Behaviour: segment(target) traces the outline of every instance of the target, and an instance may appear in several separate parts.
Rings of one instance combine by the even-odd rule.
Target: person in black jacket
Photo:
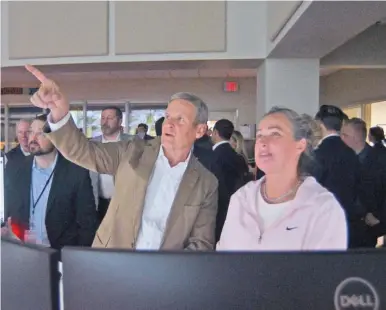
[[[29,134],[29,147],[32,155],[23,159],[18,166],[11,169],[7,166],[5,173],[5,218],[18,225],[28,230],[33,237],[34,242],[59,249],[65,246],[91,246],[97,229],[97,216],[95,202],[89,174],[87,170],[68,161],[56,150],[52,144],[43,134],[43,127],[46,121],[46,115],[37,117],[32,123]]]
[[[385,136],[383,128],[379,126],[375,126],[370,128],[368,136],[369,141],[373,143],[373,148],[378,152],[384,156],[386,157],[386,146],[384,145],[385,141]]]
[[[320,124],[322,131],[322,138],[314,152],[317,168],[315,177],[319,183],[335,195],[336,198],[344,209],[349,223],[349,247],[362,247],[366,226],[362,219],[366,214],[366,210],[359,204],[357,195],[359,190],[360,170],[359,161],[354,151],[343,142],[340,136],[340,132],[344,118],[343,112],[339,108],[332,106],[322,105],[315,118]]]
[[[357,155],[360,162],[360,185],[358,189],[359,202],[365,207],[366,211],[365,221],[367,225],[367,236],[363,246],[375,247],[378,238],[386,233],[386,222],[384,216],[385,212],[384,207],[386,199],[386,170],[383,155],[366,143],[367,132],[366,123],[361,119],[355,118],[346,121],[342,129],[342,139]]]
[[[213,146],[213,142],[212,144],[211,138],[208,134],[208,126],[206,126],[206,131],[204,135],[200,138],[195,141],[194,147],[197,147],[212,151]]]
[[[231,196],[241,187],[245,184],[249,175],[249,171],[248,166],[244,158],[234,150],[230,144],[230,140],[234,129],[232,122],[226,119],[223,119],[216,122],[213,130],[212,139],[214,144],[213,149],[213,159],[219,171],[219,195],[218,212],[216,220],[216,241],[219,240],[226,217]]]
[[[137,133],[138,137],[139,137],[144,140],[151,140],[155,138],[147,134],[148,130],[148,125],[144,123],[140,123],[137,128]]]
[[[16,128],[17,140],[19,144],[14,148],[5,154],[6,155],[7,163],[13,163],[23,159],[27,156],[30,155],[29,153],[28,138],[28,133],[30,125],[30,121],[23,119],[22,119],[17,123]]]

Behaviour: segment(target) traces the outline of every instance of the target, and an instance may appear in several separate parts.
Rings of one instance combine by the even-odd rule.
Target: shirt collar
[[[41,168],[37,166],[36,161],[36,157],[34,157],[33,162],[33,166],[32,164],[33,169],[40,170],[45,170],[52,171],[56,165],[58,158],[58,153],[57,153],[53,162],[50,167],[45,168]]]
[[[228,143],[229,145],[229,141],[221,141],[217,143],[211,148],[214,150],[219,146],[223,144],[224,144]]]
[[[20,149],[24,156],[28,156],[31,154],[28,152],[24,151],[22,147],[20,145]]]
[[[104,135],[102,135],[102,142],[104,143],[113,142],[117,142],[121,140],[121,133],[119,132],[116,138],[111,140],[106,140],[104,137]]]
[[[162,144],[161,144],[159,152],[157,159],[157,160],[160,159],[166,160],[166,162],[170,165],[168,160],[165,155],[164,152]],[[186,165],[188,164],[191,157],[191,155],[193,150],[193,146],[189,153],[187,159],[183,162],[178,163],[176,166],[180,165],[181,164]]]

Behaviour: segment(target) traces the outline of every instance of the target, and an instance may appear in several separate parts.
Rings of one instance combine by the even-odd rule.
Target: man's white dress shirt
[[[99,174],[99,196],[106,199],[110,199],[113,195],[114,191],[114,180],[113,176],[106,174]],[[120,139],[121,135],[119,133],[116,138],[112,140],[106,140],[102,134],[102,143],[118,142]]]
[[[173,202],[179,187],[180,183],[185,172],[191,155],[183,162],[180,163],[173,167],[171,167],[167,158],[165,156],[161,145],[157,159],[155,163],[154,169],[147,188],[144,205],[141,224],[136,245],[136,249],[145,250],[159,250],[163,237]]]

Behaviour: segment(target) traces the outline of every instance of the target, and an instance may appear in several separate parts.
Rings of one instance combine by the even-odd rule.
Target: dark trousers
[[[97,211],[98,215],[99,223],[101,223],[107,212],[111,199],[107,199],[100,197],[99,198],[98,210]]]

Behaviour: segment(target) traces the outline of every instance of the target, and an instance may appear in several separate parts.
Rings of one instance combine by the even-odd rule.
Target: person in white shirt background
[[[122,132],[122,125],[123,115],[121,109],[116,106],[108,106],[102,109],[101,118],[101,128],[102,134],[91,139],[93,141],[105,143],[123,141],[128,141],[132,140],[132,136],[129,135]],[[112,196],[114,191],[114,180],[113,176],[106,174],[99,174],[93,171],[90,171],[90,175],[92,182],[95,199],[98,213],[99,222],[101,223],[106,213]]]

